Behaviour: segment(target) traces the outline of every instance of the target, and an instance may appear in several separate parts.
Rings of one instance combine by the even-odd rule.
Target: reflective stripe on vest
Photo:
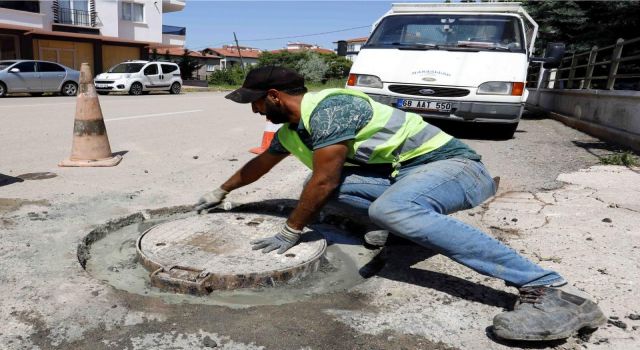
[[[347,157],[361,163],[378,164],[393,164],[396,168],[399,163],[435,150],[453,138],[436,127],[425,122],[419,115],[402,111],[373,101],[369,96],[359,91],[343,89],[328,89],[317,93],[308,93],[304,96],[301,107],[301,121],[305,129],[310,133],[312,132],[309,122],[311,115],[322,100],[332,95],[343,94],[358,96],[368,101],[373,110],[373,115],[370,121],[356,134],[355,139],[349,144],[350,148]],[[283,146],[310,168],[312,168],[312,151],[302,143],[296,131],[286,125],[278,130],[278,138]]]

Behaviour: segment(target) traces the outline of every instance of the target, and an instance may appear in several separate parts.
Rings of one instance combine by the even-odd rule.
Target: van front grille
[[[389,88],[390,91],[401,94],[425,97],[459,97],[466,96],[471,92],[467,89],[453,88],[437,87],[433,86],[413,85],[390,85]],[[427,91],[424,90],[432,90],[432,94]],[[420,93],[421,90],[426,93]]]

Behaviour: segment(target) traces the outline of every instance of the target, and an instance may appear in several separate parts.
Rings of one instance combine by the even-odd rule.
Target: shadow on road
[[[9,185],[15,183],[23,182],[24,181],[22,178],[5,175],[0,173],[0,187]]]
[[[506,125],[501,125],[481,123],[466,123],[457,121],[439,120],[428,120],[429,123],[438,127],[447,133],[459,139],[484,140],[503,141],[512,138],[504,136],[510,126]],[[523,130],[517,130],[516,133],[521,132],[527,132]]]
[[[516,295],[479,284],[457,277],[434,271],[425,270],[411,267],[417,263],[437,255],[434,251],[416,245],[414,246],[397,246],[387,247],[375,258],[371,262],[361,269],[361,274],[369,273],[378,269],[377,276],[400,282],[409,283],[422,287],[433,289],[447,294],[451,296],[492,306],[511,309],[517,299]],[[443,303],[449,303],[452,301],[444,299]]]

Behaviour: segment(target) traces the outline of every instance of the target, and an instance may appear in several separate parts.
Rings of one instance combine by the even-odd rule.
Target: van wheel
[[[181,86],[180,83],[176,82],[174,82],[171,87],[169,91],[172,94],[179,94],[181,90]]]
[[[5,84],[1,82],[0,83],[0,97],[2,97],[6,96],[7,93],[7,89]]]
[[[143,92],[143,87],[141,83],[137,82],[136,82],[131,85],[129,92],[130,95],[141,95]]]
[[[502,140],[507,140],[512,139],[518,126],[518,123],[515,123],[511,124],[504,124],[496,125],[496,130],[498,138]]]
[[[78,91],[78,85],[73,82],[65,82],[62,87],[61,90],[62,95],[67,96],[76,96]]]

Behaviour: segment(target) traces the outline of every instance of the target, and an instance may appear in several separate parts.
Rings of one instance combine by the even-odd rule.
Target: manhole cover
[[[301,243],[293,247],[284,254],[278,254],[274,251],[267,254],[251,249],[250,241],[274,235],[283,223],[283,218],[254,214],[225,212],[182,218],[157,225],[144,232],[137,241],[137,253],[142,263],[151,273],[151,282],[154,286],[174,291],[192,294],[205,294],[215,290],[223,290],[271,286],[307,276],[311,273],[317,271],[326,248],[326,242],[322,235],[314,231],[305,232]]]

